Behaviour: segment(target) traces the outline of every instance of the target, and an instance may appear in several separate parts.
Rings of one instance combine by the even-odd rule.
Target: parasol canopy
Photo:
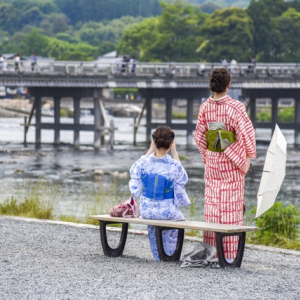
[[[257,207],[256,218],[261,215],[273,206],[280,188],[285,176],[286,160],[286,153],[287,143],[285,138],[277,124],[276,124],[275,128],[267,153],[262,176],[257,196]]]

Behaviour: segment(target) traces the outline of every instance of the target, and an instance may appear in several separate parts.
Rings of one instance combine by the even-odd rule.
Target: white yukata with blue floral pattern
[[[188,180],[188,177],[186,172],[179,161],[173,159],[168,154],[162,158],[157,158],[154,154],[142,156],[138,161],[133,164],[130,170],[131,179],[129,183],[129,187],[131,192],[136,198],[140,198],[140,206],[141,216],[146,219],[171,220],[184,220],[183,213],[179,210],[179,206],[187,206],[191,204],[184,187]],[[144,185],[142,178],[154,176],[165,177],[168,181],[171,181],[174,192],[172,198],[164,199],[159,200],[155,199],[155,191],[153,198],[146,197],[143,191]],[[163,230],[163,243],[166,254],[171,255],[174,253],[176,246],[178,234],[178,230]],[[148,233],[151,250],[156,261],[160,261],[157,247],[154,226],[148,226]]]

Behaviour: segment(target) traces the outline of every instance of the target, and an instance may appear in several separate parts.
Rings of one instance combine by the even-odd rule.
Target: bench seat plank
[[[203,230],[224,233],[231,233],[246,232],[257,231],[259,228],[252,226],[228,225],[193,221],[187,221],[179,220],[181,221],[171,220],[164,220],[144,219],[140,217],[138,218],[132,218],[112,217],[109,215],[93,215],[88,218],[96,220],[111,222],[123,223],[127,223],[147,225],[151,225],[155,226],[175,228],[182,229]]]

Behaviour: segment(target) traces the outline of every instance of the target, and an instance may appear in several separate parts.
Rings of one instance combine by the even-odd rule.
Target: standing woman
[[[229,73],[226,69],[222,68],[213,70],[210,79],[210,88],[214,95],[210,97],[200,106],[194,139],[202,156],[205,167],[205,193],[204,216],[206,222],[224,224],[243,225],[244,182],[246,174],[249,168],[250,162],[249,158],[256,158],[255,131],[251,122],[242,103],[233,99],[227,95],[227,91],[230,86],[231,81],[231,77]],[[238,243],[238,237],[227,237],[223,239],[224,252],[226,259],[230,262],[235,259]],[[213,246],[216,246],[216,238],[214,232],[204,232],[204,242]]]

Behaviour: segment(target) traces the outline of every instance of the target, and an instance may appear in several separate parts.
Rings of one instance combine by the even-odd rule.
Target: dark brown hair
[[[220,69],[214,69],[211,74],[210,79],[210,87],[211,91],[218,93],[220,93],[225,92],[228,86],[231,81],[231,76],[227,69],[223,68],[218,68]]]
[[[159,150],[159,148],[169,149],[175,137],[175,135],[171,128],[167,126],[158,126],[156,130],[153,132],[152,137],[154,141],[156,146]]]

